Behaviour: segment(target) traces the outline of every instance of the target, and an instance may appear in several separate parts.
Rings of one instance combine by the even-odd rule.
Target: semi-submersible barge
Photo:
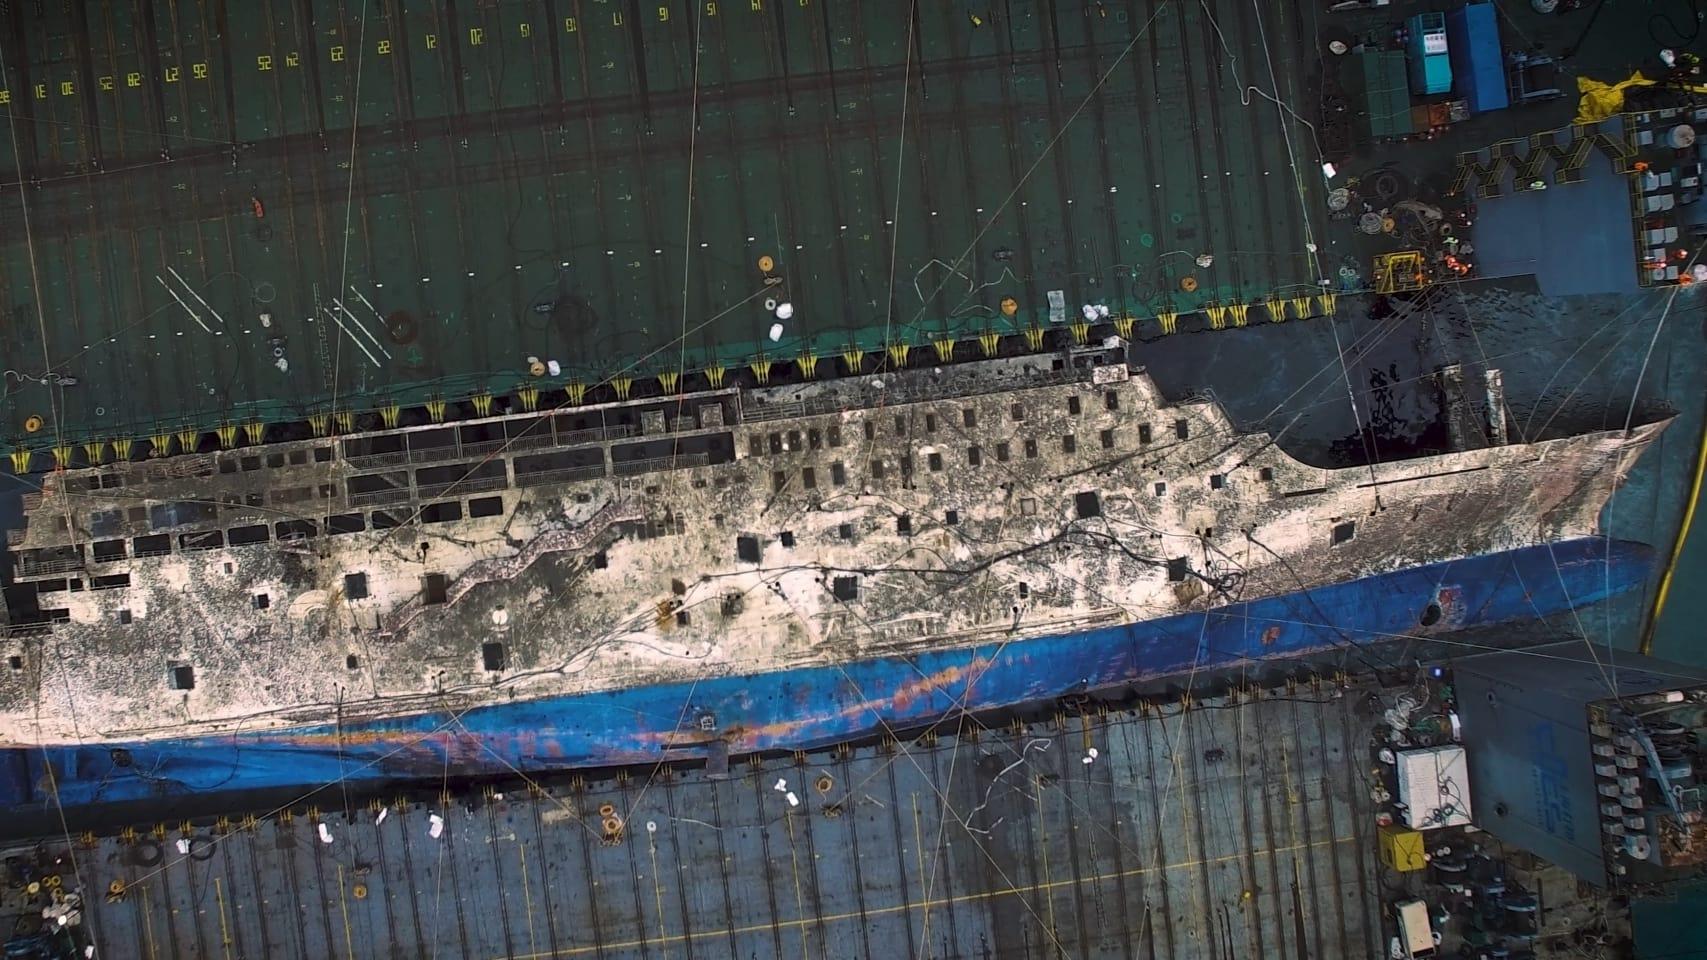
[[[1600,508],[1667,419],[1644,416],[1631,428],[1509,444],[1496,374],[1467,392],[1457,367],[1443,370],[1446,451],[1327,468],[1295,460],[1267,435],[1240,432],[1212,397],[1167,402],[1121,339],[1094,347],[788,385],[717,390],[265,445],[46,474],[13,547],[18,582],[34,587],[34,609],[14,608],[0,699],[0,741],[8,745],[7,804],[88,803],[187,793],[705,758],[823,744],[935,719],[1175,674],[1560,613],[1640,586],[1651,567],[1649,547],[1597,537]]]

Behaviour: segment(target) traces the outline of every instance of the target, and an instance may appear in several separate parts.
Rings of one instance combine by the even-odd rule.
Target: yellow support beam
[[[401,409],[398,404],[392,403],[382,407],[380,413],[383,425],[387,428],[396,428],[400,423]]]
[[[128,438],[118,439],[113,441],[113,445],[117,458],[121,460],[129,460],[133,444],[132,440]]]
[[[1027,327],[1024,331],[1024,336],[1029,349],[1034,352],[1041,350],[1044,341],[1045,331],[1040,327],[1033,325]]]
[[[1287,318],[1285,310],[1285,301],[1277,297],[1274,297],[1264,301],[1264,306],[1268,313],[1272,322],[1284,322]]]
[[[1216,305],[1204,305],[1203,310],[1208,318],[1211,328],[1215,330],[1223,330],[1226,324],[1227,308]]]
[[[578,405],[583,404],[587,390],[587,386],[583,383],[579,381],[573,381],[566,385],[566,393],[569,404]]]
[[[82,444],[90,464],[99,464],[103,462],[105,457],[106,443],[103,441],[93,441]]]
[[[679,371],[669,371],[658,374],[658,380],[662,391],[667,394],[675,393],[680,382],[680,375]]]
[[[896,341],[888,345],[887,354],[891,362],[897,366],[905,366],[910,352],[910,344],[905,341]]]
[[[61,469],[65,469],[71,467],[74,448],[70,445],[58,445],[53,448],[53,453],[55,460],[56,466]]]
[[[21,476],[29,472],[32,456],[32,452],[26,449],[10,451],[11,463],[15,474]]]
[[[183,429],[176,433],[183,453],[194,453],[199,445],[200,432],[193,429]]]
[[[483,417],[487,417],[491,415],[493,400],[492,396],[488,392],[475,395],[471,399],[474,407],[478,416]]]
[[[1227,307],[1229,319],[1234,327],[1243,327],[1247,325],[1247,321],[1248,305],[1241,303],[1235,303]]]
[[[1336,307],[1337,295],[1331,292],[1323,292],[1316,296],[1318,307],[1322,315],[1330,315],[1334,314]]]
[[[1165,311],[1157,314],[1157,319],[1164,334],[1169,335],[1174,334],[1177,330],[1178,313],[1171,311]]]
[[[1084,345],[1088,339],[1090,328],[1090,324],[1085,319],[1079,319],[1074,321],[1069,328],[1074,341],[1078,345]]]
[[[724,380],[726,373],[726,367],[719,365],[715,365],[705,368],[703,371],[710,385],[715,389],[720,389],[723,385]]]
[[[537,387],[527,386],[519,389],[517,393],[519,401],[524,411],[532,412],[537,409],[540,393]]]
[[[770,359],[762,357],[753,361],[749,365],[750,370],[758,383],[765,384],[769,381],[773,364]]]
[[[849,374],[857,374],[861,372],[863,365],[864,352],[856,347],[849,347],[842,352],[841,356]]]
[[[1000,334],[993,331],[986,331],[979,334],[978,339],[985,358],[994,357],[999,347],[1000,339]]]
[[[334,414],[333,419],[339,430],[346,433],[353,432],[354,424],[354,416],[353,412],[346,411]]]
[[[1136,318],[1131,314],[1123,311],[1113,322],[1117,335],[1124,339],[1130,339]]]
[[[435,422],[443,423],[446,413],[446,402],[442,399],[432,399],[425,402],[425,407],[431,419]]]
[[[1299,319],[1309,319],[1312,315],[1311,310],[1313,297],[1309,295],[1292,297],[1289,302],[1295,316]]]
[[[814,378],[818,359],[816,354],[808,351],[801,354],[796,361],[797,365],[803,376],[808,379]]]
[[[223,449],[230,449],[234,446],[236,441],[237,429],[236,425],[227,423],[219,425],[216,429],[216,433],[219,439],[220,444]]]
[[[952,362],[956,342],[954,338],[940,338],[933,341],[932,345],[940,362],[945,363]]]
[[[170,433],[162,432],[151,436],[151,455],[155,457],[164,457],[170,455],[171,449],[172,437]]]
[[[244,425],[243,428],[248,443],[252,445],[257,445],[261,443],[263,439],[265,431],[265,424],[258,422],[252,422]]]
[[[634,378],[626,375],[615,377],[611,382],[619,400],[625,401],[629,398],[634,382]]]

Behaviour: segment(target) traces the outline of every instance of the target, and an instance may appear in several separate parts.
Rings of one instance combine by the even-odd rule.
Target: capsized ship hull
[[[171,740],[8,750],[0,761],[0,805],[17,808],[54,804],[73,806],[228,791],[313,789],[342,781],[352,785],[692,759],[725,749],[731,754],[808,747],[924,724],[961,710],[987,710],[1199,670],[1223,669],[1404,637],[1424,637],[1559,614],[1640,588],[1652,567],[1653,550],[1643,544],[1579,538],[1401,570],[1218,608],[1086,631],[747,675],[726,676],[364,721]]]

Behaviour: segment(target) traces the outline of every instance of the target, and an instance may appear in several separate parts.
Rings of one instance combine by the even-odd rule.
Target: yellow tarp
[[[1580,76],[1576,79],[1580,95],[1578,110],[1574,122],[1578,124],[1588,124],[1603,120],[1622,112],[1626,91],[1631,88],[1654,85],[1656,81],[1645,78],[1638,70],[1627,79],[1614,84],[1610,84]]]

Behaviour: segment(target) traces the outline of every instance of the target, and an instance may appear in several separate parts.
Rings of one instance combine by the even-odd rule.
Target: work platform
[[[1291,4],[1261,0],[1213,14],[1200,2],[1017,0],[1002,3],[893,5],[785,0],[648,3],[595,0],[290,0],[81,3],[11,6],[0,32],[0,193],[5,429],[13,446],[41,448],[490,395],[678,374],[700,386],[756,359],[839,358],[957,339],[970,352],[977,334],[1067,327],[1098,305],[1151,331],[1206,304],[1246,304],[1313,294],[1322,272],[1310,252],[1324,188],[1304,128],[1248,84],[1297,102],[1311,45]]]
[[[1383,950],[1367,765],[1370,726],[1357,712],[1373,687],[1360,680],[1343,689],[1325,682],[1197,703],[1194,708],[1062,715],[1049,722],[861,747],[734,765],[727,774],[641,769],[621,780],[535,791],[524,784],[480,799],[344,806],[334,784],[281,815],[87,840],[73,848],[89,899],[86,922],[103,956],[170,957],[601,957],[1146,957],[1375,956]],[[44,882],[68,890],[77,879],[64,863]]]

